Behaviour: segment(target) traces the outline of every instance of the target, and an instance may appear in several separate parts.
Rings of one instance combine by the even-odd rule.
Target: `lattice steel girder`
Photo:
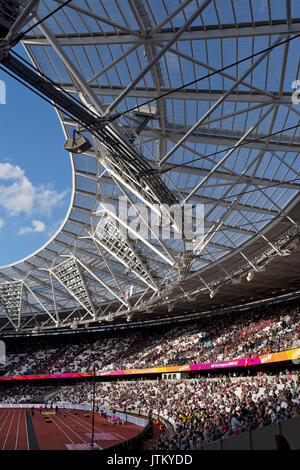
[[[272,186],[275,184],[283,188],[300,190],[300,183],[294,182],[288,182],[262,177],[255,177],[251,176],[251,181],[249,175],[243,174],[241,181],[250,184],[256,184],[264,186]],[[175,173],[199,176],[209,176],[210,170],[203,168],[199,168],[196,166],[185,165],[177,167],[175,164],[165,163],[161,166],[163,170],[172,170],[173,174]],[[234,183],[242,176],[225,165],[221,165],[227,172],[215,171],[214,174],[214,178],[227,181]],[[75,171],[76,175],[82,176],[93,181],[98,181],[97,175],[76,169]],[[115,185],[114,180],[109,176],[101,176],[101,182],[108,184]],[[86,151],[85,155],[93,155]],[[179,193],[185,188],[179,188]],[[297,172],[290,167],[291,171]]]
[[[38,298],[39,292],[33,292],[29,285],[21,281],[14,281],[12,282],[7,282],[0,284],[0,305],[3,309],[7,318],[16,330],[21,329],[21,320],[23,319],[25,306],[29,309],[38,311],[34,313],[27,311],[27,315],[37,315],[46,314],[53,323],[57,323],[55,319]],[[28,302],[28,292],[33,297],[40,307]],[[41,313],[40,306],[45,313]]]
[[[121,92],[113,102],[108,107],[104,115],[108,115],[111,111],[115,109],[118,104],[125,98],[130,90],[150,71],[154,64],[160,60],[168,50],[175,42],[179,40],[184,31],[186,31],[206,7],[210,4],[212,0],[202,0],[201,4],[198,7],[185,21],[183,25],[172,36],[168,42],[161,49],[144,67]]]
[[[93,272],[92,268],[89,267],[87,263],[83,262],[83,261],[78,259],[77,261],[89,274],[109,292],[114,296],[121,304],[126,305],[126,302],[115,293],[108,285]]]
[[[115,214],[111,214],[111,217],[128,232],[128,235],[132,235],[138,239],[143,243],[151,250],[153,251],[168,264],[171,266],[175,265],[174,264],[174,260],[169,258],[160,251],[162,250],[157,249],[154,243],[150,242],[136,231],[134,230],[129,226],[119,217]]]
[[[21,28],[27,24],[32,18],[32,16],[36,13],[37,7],[38,9],[39,0],[22,1],[22,2],[19,0],[18,3],[22,5],[23,9],[22,10],[20,9],[18,17],[15,20],[10,28],[9,32],[7,36],[7,40],[11,40],[9,39],[12,38],[19,32]]]
[[[243,143],[243,147],[252,149],[269,151],[288,152],[300,152],[300,143],[295,144],[290,136],[286,136],[290,139],[290,143],[282,143],[271,139],[267,142],[252,142],[250,140]],[[231,139],[227,132],[225,137],[209,135],[200,132],[189,135],[188,141],[194,143],[209,144],[219,146],[226,146],[230,147],[234,145],[238,139],[235,132],[232,132],[232,137]],[[164,137],[175,142],[178,141],[186,134],[177,129],[173,131],[168,131],[163,135],[159,129],[147,129],[147,128],[142,131],[141,135],[147,137],[151,137],[155,139],[160,139]]]
[[[95,254],[92,252],[88,252],[88,247],[82,248],[78,246],[76,248],[76,252],[83,254],[86,257],[93,260],[95,262],[100,261],[99,258],[95,258]],[[158,266],[158,268],[162,268],[166,269],[168,265],[150,256],[150,249],[147,253],[147,260],[154,264]],[[97,246],[95,241],[91,237],[91,239],[84,237],[80,237],[84,242],[89,244],[91,247],[96,246],[99,251],[99,246]],[[112,264],[116,269],[120,268],[120,264],[113,259],[109,259],[109,264]],[[121,280],[128,282],[128,278],[124,277],[118,272],[113,273]],[[100,272],[108,274],[108,272],[101,266],[94,267]],[[139,286],[143,285],[136,279],[131,282]],[[91,234],[92,227],[87,227],[87,231]],[[178,255],[178,253],[174,250],[174,254]],[[101,257],[103,254],[101,252]],[[172,252],[172,250],[169,251]]]
[[[279,212],[271,209],[261,208],[263,207],[252,206],[245,204],[240,203],[236,206],[239,210],[244,211],[251,212],[255,214],[264,214],[274,216],[278,216]],[[194,194],[191,198],[191,200],[202,203],[208,205],[212,204],[213,205],[215,204],[222,207],[228,208],[229,202],[225,200],[219,200],[215,198],[208,197]],[[186,196],[190,195],[186,192]],[[185,193],[182,194],[185,195]]]
[[[152,223],[154,214],[147,209],[144,205],[138,204],[132,199],[132,197],[121,184],[117,182],[117,184],[121,191],[123,196],[119,200],[118,208],[114,203],[112,207],[106,198],[101,197],[101,206],[105,206],[108,202],[110,215],[115,219],[119,226],[121,225],[126,231],[126,233],[131,234],[137,239],[138,239],[157,255],[170,265],[174,265],[175,261],[172,256],[168,248],[159,235],[158,230],[153,229]],[[162,220],[165,215],[167,205],[167,211],[170,218],[170,223],[173,227],[176,234],[182,236],[182,220],[178,221],[172,212],[172,205],[174,209],[179,206],[171,204],[168,207],[167,203],[163,205],[161,204],[155,206],[157,210],[156,212],[159,216],[159,220]],[[133,210],[139,223],[147,233],[147,235],[141,235],[131,228],[128,218],[131,209]],[[148,233],[151,239],[155,239],[163,250],[157,249],[153,243],[148,241]]]
[[[39,285],[44,288],[49,289],[49,284],[48,284],[40,279],[42,278],[36,276],[38,275],[37,271],[35,276],[32,272],[32,268],[29,272],[25,272],[13,265],[12,269],[17,272],[20,277],[24,278],[26,276],[27,281],[32,281],[35,285]],[[71,295],[66,292],[67,293],[65,293],[60,294],[69,299]],[[52,303],[52,300],[51,300],[47,298],[48,302]]]
[[[103,212],[104,217],[102,225],[99,223],[94,234],[90,233],[90,237],[100,246],[124,265],[125,265],[127,269],[131,270],[134,274],[155,291],[157,291],[157,287],[150,273],[146,268],[130,242],[123,236],[118,228],[115,220],[111,218],[110,214],[104,211]]]
[[[96,310],[93,304],[92,300],[82,273],[77,261],[75,257],[71,257],[49,270],[51,273],[64,287],[91,316],[94,317],[96,316]]]
[[[81,248],[81,247],[77,245],[76,248],[76,253],[82,254],[85,257],[92,258],[94,262],[96,260],[101,261],[100,258],[95,258],[95,254],[93,252],[89,252],[87,249]],[[123,276],[119,273],[114,272],[114,275],[123,281],[128,281],[128,279],[124,276]],[[68,244],[60,241],[56,241],[59,245],[66,249],[70,248]],[[117,268],[121,267],[119,266],[121,265],[114,260],[110,259],[108,263],[115,265],[116,269]],[[100,273],[109,274],[101,267],[96,266],[98,267],[94,268]],[[92,246],[96,246],[97,248],[96,244],[92,238],[91,239],[85,238],[84,240],[92,244]],[[134,280],[133,283],[137,282],[140,287],[144,284],[138,282],[138,280]]]
[[[163,187],[159,188],[158,194],[156,194],[151,187],[147,185],[147,177],[140,177],[136,168],[131,167],[129,163],[120,158],[116,155],[111,155],[107,152],[96,153],[101,163],[113,177],[122,183],[142,201],[158,214],[160,214],[158,207],[161,202],[161,197],[158,195],[161,189],[163,192]],[[170,203],[174,203],[176,199],[169,196],[168,192],[165,192],[166,198],[170,199]]]
[[[22,306],[22,302],[23,290],[24,285],[23,281],[15,281],[11,282],[0,283],[0,305],[6,314],[7,318],[15,325],[16,320],[18,327],[20,323],[20,315]]]

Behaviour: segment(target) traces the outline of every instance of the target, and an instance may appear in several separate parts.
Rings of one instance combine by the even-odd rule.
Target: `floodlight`
[[[133,114],[134,114],[137,116],[142,116],[154,118],[157,114],[157,108],[156,106],[144,105],[139,107],[135,110],[133,110]]]

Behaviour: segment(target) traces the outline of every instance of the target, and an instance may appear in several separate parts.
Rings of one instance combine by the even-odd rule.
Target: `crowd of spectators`
[[[251,430],[260,429],[272,424],[300,417],[300,369],[282,371],[273,375],[260,372],[253,376],[221,375],[211,378],[197,377],[181,380],[134,380],[97,383],[95,396],[96,410],[104,409],[114,409],[126,412],[138,412],[152,420],[154,414],[172,423],[173,431],[167,440],[159,439],[152,444],[152,450],[186,450],[204,447],[220,439],[226,439]],[[42,387],[27,385],[18,385],[0,389],[0,404],[29,403],[34,399],[50,392],[52,404],[62,409],[65,404],[84,405],[92,406],[93,386],[91,381],[60,388],[55,394],[55,386]]]
[[[124,369],[133,368],[175,364],[180,362],[193,363],[219,362],[262,354],[268,354],[290,349],[300,331],[300,315],[297,308],[292,311],[279,314],[275,311],[259,311],[249,315],[244,315],[238,312],[209,319],[205,322],[185,327],[175,327],[146,348],[121,363],[113,363],[110,367],[115,369],[120,367]]]
[[[103,331],[97,336],[76,339],[74,335],[71,343],[61,338],[56,343],[48,338],[40,338],[39,342],[25,343],[15,351],[8,351],[6,364],[2,368],[2,375],[18,375],[87,372],[92,371],[94,366],[99,370],[125,369],[195,363],[218,362],[278,352],[292,348],[300,332],[300,306],[279,305],[245,312],[239,311],[210,317],[177,326],[162,326],[154,329],[146,328],[136,331],[125,330],[107,335]]]
[[[7,346],[7,363],[2,366],[2,375],[24,375],[87,372],[92,371],[94,366],[99,370],[110,370],[224,361],[273,353],[299,347],[300,319],[300,305],[294,304],[279,304],[249,311],[237,311],[173,325],[164,325],[154,328],[129,329],[118,332],[101,332],[92,334],[22,339]],[[96,397],[97,407],[119,408],[125,411],[140,410],[150,418],[155,413],[173,423],[174,432],[171,438],[164,442],[160,440],[153,445],[153,449],[185,450],[204,446],[219,439],[228,437],[300,416],[300,399],[299,368],[292,372],[287,371],[273,375],[260,372],[255,376],[240,376],[236,373],[227,375],[199,376],[179,381],[151,380],[122,380],[97,384]],[[49,390],[55,392],[54,387],[38,387],[27,385],[6,386],[0,387],[0,403],[28,403]],[[60,389],[52,399],[62,404],[92,404],[92,382],[85,382]]]
[[[122,381],[97,385],[96,392],[96,403],[99,408],[114,408],[126,411],[140,410],[149,417],[155,413],[173,423],[175,431],[167,442],[160,440],[153,445],[153,449],[184,450],[205,446],[221,438],[227,438],[248,431],[262,428],[270,424],[284,421],[291,418],[300,417],[300,393],[299,370],[273,376],[259,375],[252,377],[222,377],[209,379],[203,378],[178,381]],[[54,400],[60,403],[91,404],[92,398],[92,383],[84,383],[72,387],[68,387],[55,396]]]
[[[0,404],[4,405],[9,404],[27,403],[31,403],[35,399],[50,391],[55,390],[56,387],[46,386],[47,387],[37,386],[25,385],[16,385],[9,387],[3,385],[0,389]]]

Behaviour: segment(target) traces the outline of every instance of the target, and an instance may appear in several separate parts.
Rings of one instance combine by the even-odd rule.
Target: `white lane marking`
[[[72,416],[68,416],[75,421],[76,420],[83,421],[85,425],[86,428],[90,430],[90,426],[88,427],[86,423],[87,422],[77,416],[76,417],[76,418]],[[108,432],[111,434],[115,434],[113,435],[117,436],[123,440],[128,440],[129,438],[128,439],[123,436],[122,436],[115,432],[111,431]],[[97,427],[95,424],[95,430],[102,431],[100,432],[105,432],[105,429],[101,428],[102,427],[98,428]],[[69,414],[68,412],[67,414]],[[100,424],[99,426],[101,426]]]
[[[15,448],[15,450],[17,450],[19,433],[20,419],[21,414],[21,410],[19,410],[18,423],[16,435]]]
[[[12,412],[12,417],[9,428],[8,429],[6,436],[6,438],[3,445],[2,450],[4,450],[7,440],[9,436],[9,434],[14,418],[16,411],[15,413],[15,409],[13,413]]]

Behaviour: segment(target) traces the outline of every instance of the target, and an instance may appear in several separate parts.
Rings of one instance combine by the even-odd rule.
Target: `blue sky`
[[[69,155],[63,148],[65,139],[55,109],[32,92],[0,70],[0,79],[5,82],[6,90],[6,104],[0,104],[0,120],[1,136],[0,159],[0,266],[19,260],[41,247],[57,229],[65,217],[70,202],[72,182],[71,168]],[[14,50],[25,57],[27,56],[21,45]]]

